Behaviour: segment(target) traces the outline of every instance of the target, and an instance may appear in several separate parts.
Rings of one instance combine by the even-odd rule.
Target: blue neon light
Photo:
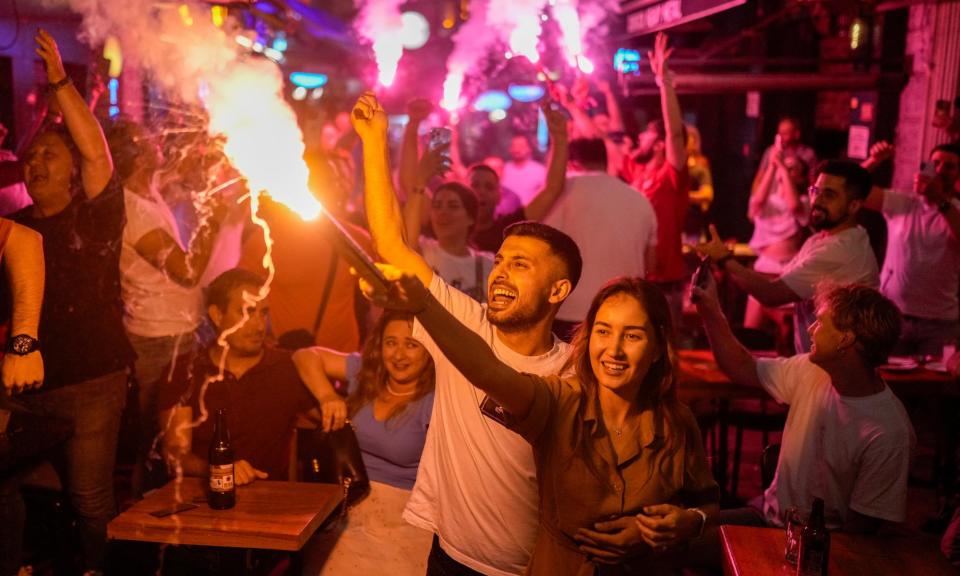
[[[512,104],[510,97],[504,91],[495,90],[492,90],[481,93],[474,102],[474,109],[478,111],[489,112],[496,110],[504,110],[509,109]]]
[[[294,72],[290,74],[290,80],[294,85],[308,89],[318,88],[324,86],[328,81],[328,75],[320,73],[298,72]]]
[[[508,88],[508,92],[511,98],[519,102],[528,103],[537,101],[542,98],[545,92],[544,88],[539,85],[510,85]]]
[[[639,74],[641,57],[640,52],[636,50],[624,48],[619,48],[614,56],[614,68],[618,71],[627,74]]]
[[[288,46],[287,39],[283,36],[277,36],[274,40],[272,44],[272,48],[277,51],[282,52],[286,51]]]

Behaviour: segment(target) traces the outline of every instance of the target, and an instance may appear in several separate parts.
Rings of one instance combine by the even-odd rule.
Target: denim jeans
[[[451,558],[440,546],[438,537],[434,535],[432,546],[429,555],[426,576],[482,576],[479,572],[475,571]]]
[[[73,424],[74,434],[55,451],[52,458],[79,522],[85,570],[93,569],[102,570],[106,553],[106,527],[116,513],[114,489],[114,472],[117,442],[122,413],[126,397],[127,371],[117,371],[94,379],[52,390],[10,398],[8,403],[13,406],[69,421]],[[0,544],[5,557],[1,561],[4,570],[20,562],[19,538],[23,528],[23,505],[14,477],[0,486],[0,523],[16,537],[8,536],[9,540]]]
[[[138,431],[136,460],[131,481],[133,497],[140,498],[143,492],[153,487],[145,480],[149,476],[148,467],[159,463],[159,457],[152,457],[159,429],[157,404],[159,388],[168,377],[163,371],[176,357],[193,349],[196,339],[194,333],[155,337],[141,336],[127,332],[128,338],[138,356],[134,366],[135,374],[138,387]]]

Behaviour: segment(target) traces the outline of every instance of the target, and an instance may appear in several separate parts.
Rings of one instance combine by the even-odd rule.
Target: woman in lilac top
[[[384,313],[365,345],[362,353],[346,354],[319,347],[304,349],[294,356],[299,368],[317,379],[347,381],[348,385],[347,404],[351,420],[356,432],[363,459],[370,479],[404,489],[413,489],[433,405],[435,376],[433,360],[424,347],[412,337],[412,315],[388,311]]]

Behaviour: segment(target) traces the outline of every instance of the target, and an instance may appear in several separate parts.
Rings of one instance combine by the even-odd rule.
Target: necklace
[[[389,394],[399,397],[408,397],[417,393],[416,389],[409,392],[400,393],[395,391],[391,386],[388,381],[385,386]]]

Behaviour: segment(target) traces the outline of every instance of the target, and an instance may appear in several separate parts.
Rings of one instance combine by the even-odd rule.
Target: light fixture
[[[545,90],[542,86],[534,84],[535,85],[525,85],[511,84],[507,91],[510,97],[519,102],[528,103],[537,101],[543,97]]]
[[[307,95],[307,89],[301,86],[297,86],[292,93],[292,98],[297,101],[301,101],[305,99]]]
[[[296,86],[306,89],[314,89],[324,86],[328,81],[328,76],[322,73],[300,72],[292,72],[289,77],[291,82]]]
[[[430,35],[430,26],[428,21],[421,13],[414,11],[406,11],[401,14],[402,27],[400,32],[403,48],[407,50],[415,50],[424,46],[429,39]]]
[[[511,98],[505,92],[497,90],[490,90],[482,93],[475,100],[473,106],[475,110],[485,112],[492,112],[498,110],[507,110],[512,104]]]

